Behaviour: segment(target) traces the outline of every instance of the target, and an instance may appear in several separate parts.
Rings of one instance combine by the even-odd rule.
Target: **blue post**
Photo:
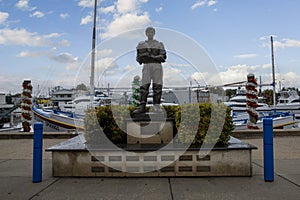
[[[273,143],[273,120],[268,118],[264,118],[263,121],[263,139],[264,157],[264,180],[269,182],[273,182],[274,180],[274,162]]]
[[[41,122],[37,122],[35,123],[34,124],[34,129],[33,154],[33,171],[32,182],[34,183],[41,182],[42,178],[42,158],[43,140],[43,125]]]

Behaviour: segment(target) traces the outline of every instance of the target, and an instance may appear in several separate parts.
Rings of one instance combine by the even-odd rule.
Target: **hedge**
[[[175,143],[188,143],[193,144],[212,143],[227,144],[234,127],[230,112],[230,108],[223,104],[201,103],[197,104],[185,104],[178,106],[165,106],[163,107],[168,118],[174,118],[177,132],[175,139]],[[90,143],[96,143],[101,139],[99,136],[99,129],[101,128],[106,136],[115,144],[126,144],[126,118],[132,117],[132,113],[135,108],[136,107],[120,105],[121,106],[102,106],[87,110],[85,120],[85,139]]]

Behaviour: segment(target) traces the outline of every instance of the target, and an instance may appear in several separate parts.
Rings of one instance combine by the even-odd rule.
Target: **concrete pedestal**
[[[88,150],[80,138],[81,136],[76,137],[47,149],[52,152],[52,158],[53,176],[65,177],[64,176],[70,177],[74,176],[79,177],[163,177],[190,176],[252,176],[252,166],[251,162],[252,156],[251,152],[256,147],[231,137],[228,145],[224,146],[216,146],[210,151],[206,152],[206,149],[199,153],[199,147],[191,147],[182,154],[178,153],[183,149],[178,145],[174,145],[167,148],[162,151],[156,151],[161,148],[159,145],[126,145],[119,149],[108,149],[108,148]],[[203,153],[208,153],[202,157]],[[132,155],[134,151],[136,155]]]
[[[126,120],[127,130],[127,144],[169,144],[172,140],[175,133],[175,123],[174,119],[169,119],[165,118],[163,114],[155,113],[145,113],[136,115],[135,114],[135,118],[131,118]]]

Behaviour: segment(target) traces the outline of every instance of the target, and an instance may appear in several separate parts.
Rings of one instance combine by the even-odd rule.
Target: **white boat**
[[[263,128],[263,119],[266,118],[271,118],[273,121],[273,128],[283,128],[296,126],[295,115],[291,112],[292,106],[288,107],[286,103],[289,102],[287,99],[291,100],[292,98],[288,98],[283,94],[278,104],[276,106],[275,102],[276,98],[275,97],[275,77],[274,64],[273,43],[273,39],[271,36],[271,43],[272,61],[272,65],[273,83],[270,85],[273,85],[273,97],[274,107],[272,108],[268,106],[268,107],[265,106],[261,103],[258,104],[258,108],[256,108],[256,111],[258,111],[258,116],[259,116],[258,120],[255,125],[259,128]],[[235,126],[235,130],[239,130],[248,129],[248,118],[250,117],[246,117],[244,113],[243,116],[241,116],[234,118],[234,114],[233,117],[233,121]],[[245,95],[241,95],[234,100],[239,99],[239,101],[245,101],[245,102],[241,103],[241,105],[243,104],[246,108],[246,92]],[[225,104],[232,108],[236,108],[237,102],[236,102],[232,104]],[[234,110],[235,109],[231,109],[234,111],[238,111],[238,109]],[[278,112],[280,111],[287,111],[285,112]],[[293,98],[295,98],[296,98],[295,94]],[[298,100],[299,102],[299,98],[298,96]],[[245,117],[245,119],[241,119],[244,118]]]
[[[246,90],[238,90],[236,95],[234,97],[230,98],[229,102],[224,102],[225,105],[229,106],[232,110],[234,112],[246,112]],[[258,111],[271,111],[272,109],[269,105],[263,102],[263,97],[258,97],[258,107],[255,109]]]
[[[270,111],[272,112],[259,112],[259,117],[257,122],[256,125],[259,129],[262,129],[263,127],[263,119],[265,118],[269,118],[273,119],[273,128],[279,129],[280,128],[291,128],[296,126],[295,118],[294,115],[288,112],[276,112]],[[237,113],[233,114],[233,121],[235,128],[234,130],[244,130],[248,129],[248,118],[247,113],[240,113],[236,114]]]
[[[67,112],[55,110],[48,110],[40,108],[35,108],[37,107],[33,106],[32,109],[34,116],[34,120],[43,123],[43,130],[47,132],[51,131],[52,132],[61,132],[73,130],[83,130],[84,128],[84,117],[83,115],[75,114],[71,112]]]
[[[85,110],[91,107],[94,107],[106,105],[110,105],[112,100],[112,98],[108,97],[105,95],[99,95],[92,98],[92,102],[93,101],[91,104],[91,96],[86,95],[84,96],[80,96],[71,101],[66,103],[61,109],[62,110],[67,112],[71,112],[84,115]]]
[[[279,97],[278,102],[276,105],[276,110],[282,112],[289,112],[295,114],[296,119],[300,119],[300,98],[296,90],[288,90],[286,91],[281,91],[280,94],[280,99]]]

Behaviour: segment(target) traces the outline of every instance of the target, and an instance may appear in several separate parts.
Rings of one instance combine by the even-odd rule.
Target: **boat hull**
[[[289,116],[279,117],[273,119],[273,128],[285,128],[290,127],[294,125],[295,125],[295,123],[294,116],[290,115]],[[235,130],[246,130],[247,128],[247,123],[242,123],[244,124],[235,124]],[[256,124],[257,125],[259,129],[263,129],[263,120],[261,119],[262,120],[258,120]]]
[[[83,130],[84,128],[84,123],[83,119],[78,119],[65,117],[53,114],[54,113],[49,113],[49,115],[47,115],[43,114],[36,109],[33,109],[34,119],[34,120],[38,122],[42,122],[44,126],[43,125],[43,130],[47,132],[64,132],[72,130]]]

